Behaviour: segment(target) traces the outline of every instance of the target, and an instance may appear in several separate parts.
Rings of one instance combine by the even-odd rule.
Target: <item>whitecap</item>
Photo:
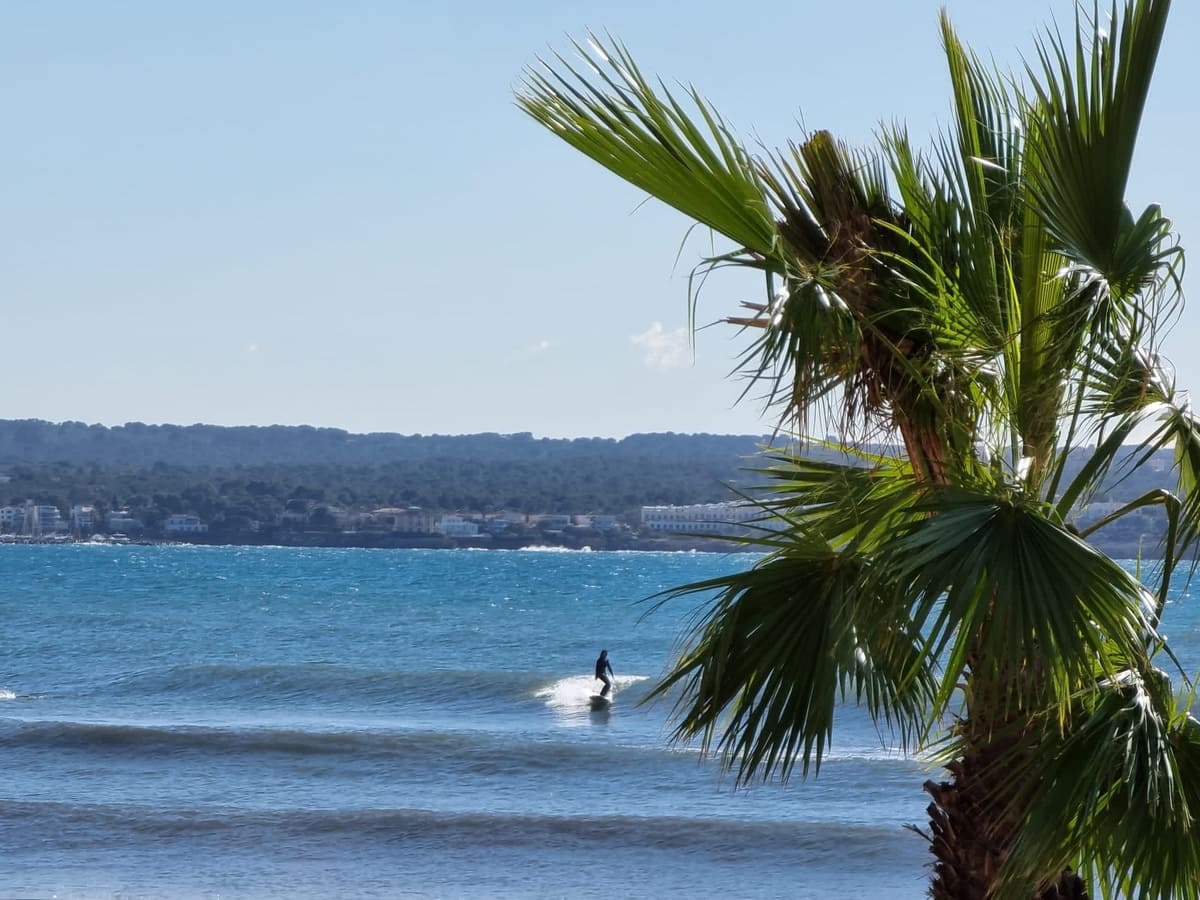
[[[535,697],[543,699],[548,707],[566,711],[585,709],[589,707],[591,696],[598,693],[599,682],[592,675],[575,675],[562,678],[537,691]],[[621,688],[649,679],[644,675],[623,675],[613,678],[613,695],[614,701]]]

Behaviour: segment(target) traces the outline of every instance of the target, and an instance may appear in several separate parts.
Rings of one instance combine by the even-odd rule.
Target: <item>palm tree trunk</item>
[[[980,633],[966,672],[966,711],[956,727],[964,748],[962,757],[947,765],[950,781],[926,781],[923,788],[933,799],[927,808],[930,850],[935,859],[929,894],[933,900],[992,900],[1003,864],[1019,833],[1023,814],[1034,795],[1028,778],[1014,777],[1014,773],[1028,773],[1036,751],[1026,739],[1027,725],[1019,699],[1026,682],[1039,676],[1031,672],[979,674],[976,664],[982,654]],[[947,485],[945,442],[933,430],[916,426],[914,416],[897,416],[899,430],[918,478],[934,485]],[[1068,868],[1041,890],[1030,889],[1029,900],[1088,900],[1081,880]],[[987,627],[1004,627],[992,620]],[[994,618],[994,603],[988,619]]]
[[[927,781],[923,787],[933,800],[928,806],[930,851],[935,858],[929,894],[933,900],[991,900],[997,887],[1000,870],[1019,833],[1022,814],[1033,798],[1035,783],[1015,773],[1027,773],[1036,748],[1023,739],[1025,728],[1012,700],[1012,684],[998,678],[981,685],[979,676],[968,676],[967,691],[975,706],[957,726],[963,741],[963,756],[947,766],[951,781]],[[1030,888],[1029,900],[1088,900],[1083,883],[1070,869],[1064,869],[1052,883],[1039,889]]]

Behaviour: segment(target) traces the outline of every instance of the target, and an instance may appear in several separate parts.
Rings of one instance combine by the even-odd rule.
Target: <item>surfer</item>
[[[603,682],[604,686],[600,693],[600,697],[606,697],[610,691],[612,686],[612,681],[609,676],[614,674],[611,664],[608,659],[608,650],[602,649],[595,665],[595,677]]]

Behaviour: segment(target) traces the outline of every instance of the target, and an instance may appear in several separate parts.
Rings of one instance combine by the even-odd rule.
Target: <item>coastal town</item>
[[[530,514],[511,512],[488,514],[440,513],[416,507],[384,507],[366,511],[348,511],[322,506],[309,509],[294,505],[271,522],[251,521],[236,543],[308,546],[425,547],[519,547],[536,545],[614,549],[704,548],[708,542],[729,546],[723,539],[744,534],[751,528],[763,527],[764,511],[756,504],[740,501],[702,504],[641,506],[639,519],[631,523],[613,514]],[[125,509],[105,511],[92,505],[76,504],[66,510],[32,501],[0,508],[0,543],[231,543],[210,531],[209,523],[194,514],[171,514],[152,526]]]
[[[209,522],[191,513],[175,513],[150,523],[127,509],[104,510],[93,505],[75,504],[66,509],[32,501],[0,508],[0,544],[36,543],[266,545],[310,547],[521,549],[529,546],[601,550],[697,550],[727,552],[743,548],[736,540],[780,524],[760,506],[746,500],[675,505],[642,505],[635,516],[591,513],[566,514],[505,511],[490,513],[442,512],[415,507],[382,507],[369,510],[346,510],[322,504],[293,502],[272,520],[247,520],[235,531],[211,528]],[[1126,559],[1141,556],[1161,539],[1163,523],[1152,510],[1132,517],[1112,536],[1102,536],[1101,544]],[[1120,501],[1095,501],[1081,508],[1078,524],[1083,527],[1103,519],[1127,505]]]

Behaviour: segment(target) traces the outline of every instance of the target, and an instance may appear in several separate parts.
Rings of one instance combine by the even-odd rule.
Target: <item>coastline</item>
[[[686,535],[671,537],[640,538],[627,536],[610,536],[600,533],[549,539],[545,536],[514,538],[487,536],[467,538],[379,533],[282,532],[264,536],[262,540],[244,540],[233,541],[209,538],[204,535],[192,535],[186,540],[132,538],[118,541],[55,536],[38,538],[15,535],[0,535],[0,546],[11,545],[189,546],[330,548],[361,549],[518,550],[543,548],[583,551],[628,551],[651,552],[758,553],[762,550],[735,541]]]
[[[643,538],[627,534],[587,531],[577,534],[555,533],[515,538],[486,535],[471,538],[404,534],[392,532],[342,532],[276,531],[255,540],[252,534],[235,541],[218,536],[195,534],[184,540],[149,538],[96,539],[105,536],[77,537],[58,535],[34,538],[22,535],[0,534],[0,546],[56,545],[153,546],[275,547],[352,549],[520,550],[544,548],[580,551],[693,552],[725,554],[738,553],[762,554],[764,549],[733,540],[684,534]],[[1154,561],[1161,560],[1157,541],[1123,540],[1093,542],[1096,549],[1113,559]]]

